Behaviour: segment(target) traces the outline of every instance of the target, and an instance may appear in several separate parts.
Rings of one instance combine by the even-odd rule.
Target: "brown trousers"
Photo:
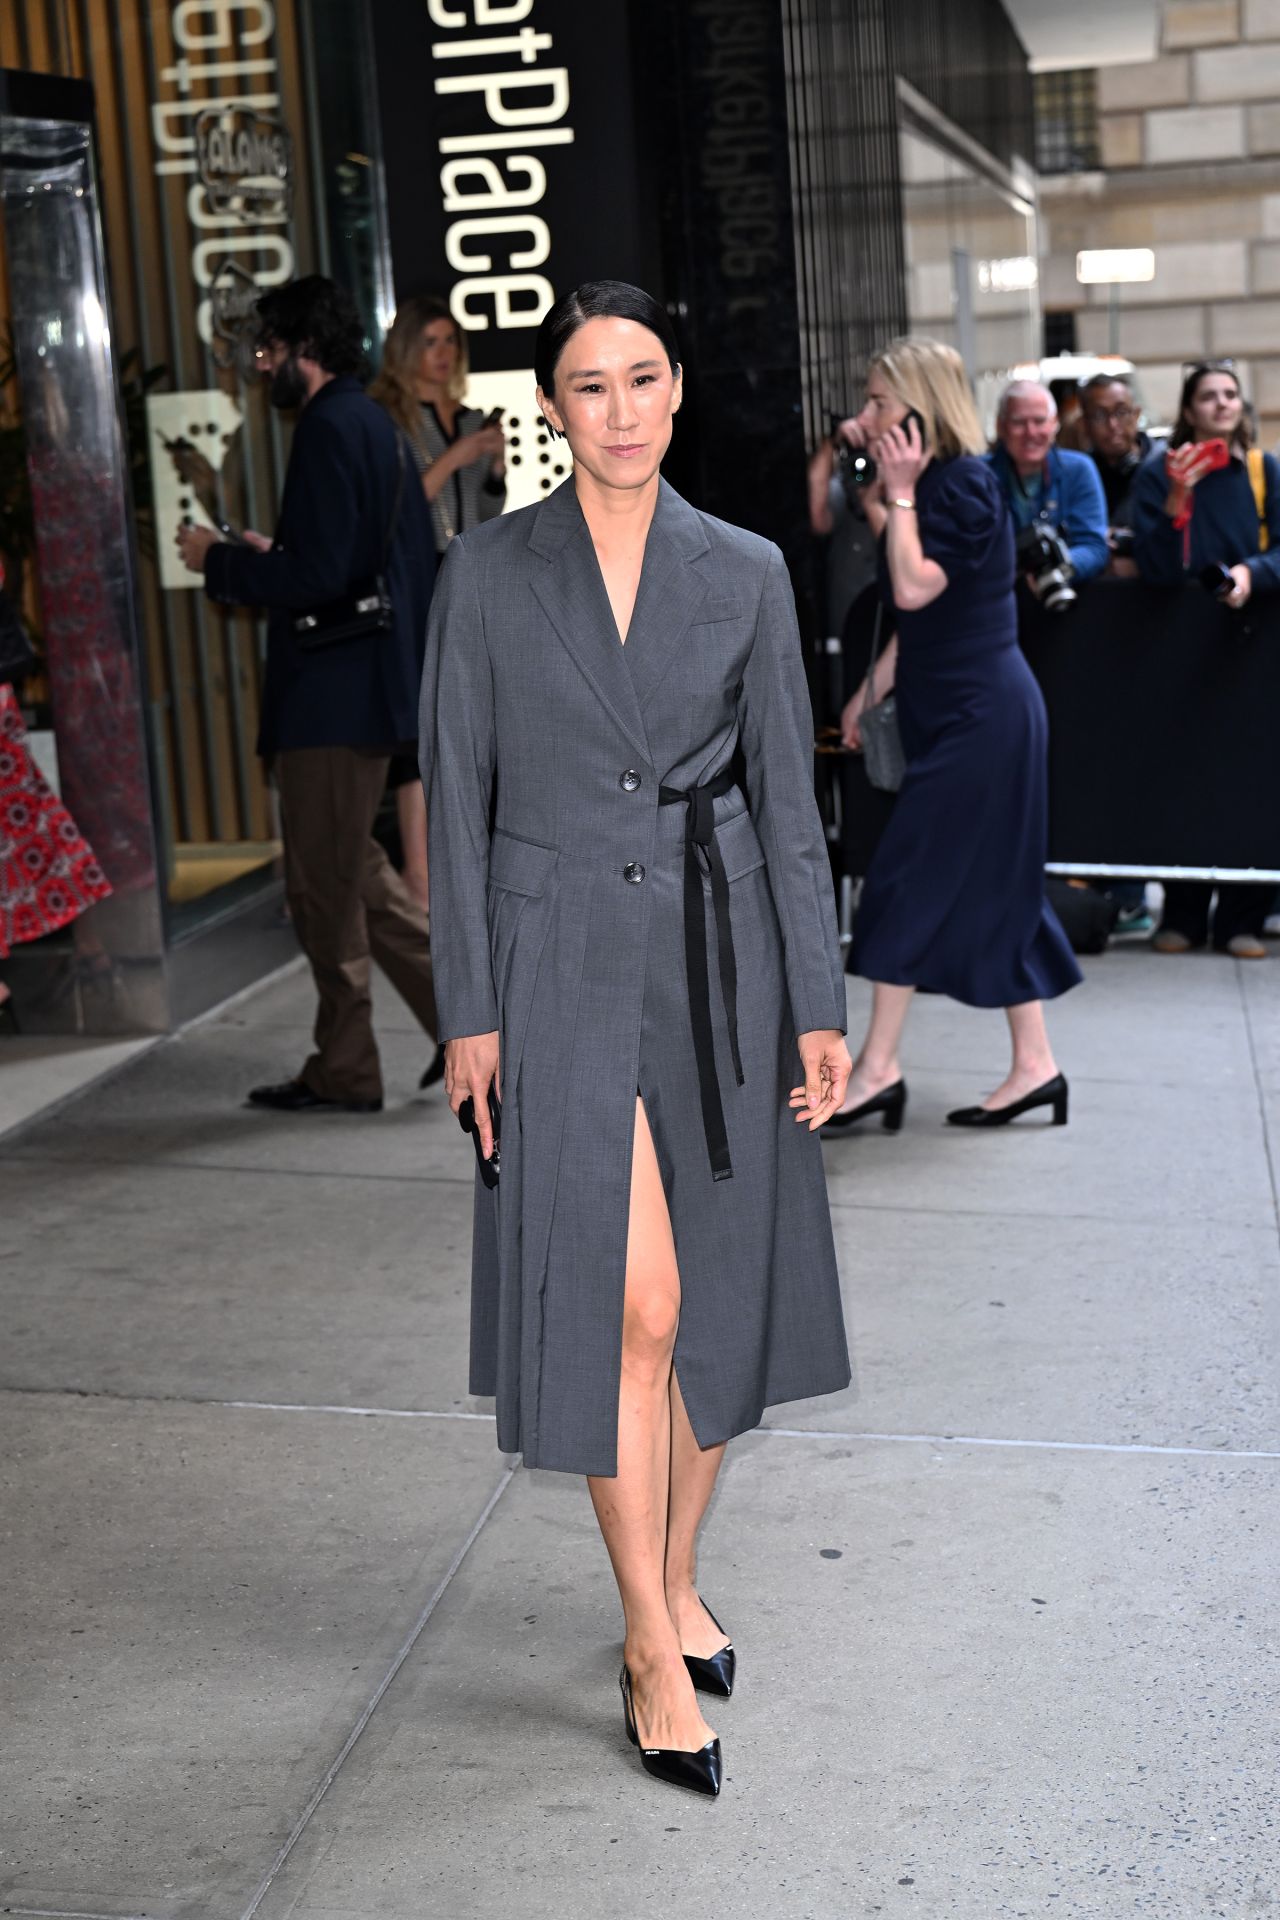
[[[430,1037],[438,1031],[426,918],[371,833],[387,776],[389,755],[342,746],[281,751],[275,761],[282,816],[287,897],[300,942],[312,968],[319,999],[314,1031],[314,1050],[299,1076],[312,1091],[323,1098],[370,1100],[382,1097],[382,1078],[371,1018],[370,958],[381,967]]]

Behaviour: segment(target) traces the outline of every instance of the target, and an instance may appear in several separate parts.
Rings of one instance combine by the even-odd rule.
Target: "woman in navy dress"
[[[1068,1088],[1052,1054],[1041,1003],[1076,985],[1082,976],[1043,891],[1047,840],[1047,722],[1042,697],[1017,643],[1013,528],[994,475],[980,457],[983,439],[960,356],[939,342],[898,341],[873,361],[859,427],[880,471],[870,511],[882,529],[881,582],[899,629],[876,669],[874,693],[864,683],[844,710],[845,743],[858,748],[863,707],[894,689],[907,769],[894,811],[866,875],[855,931],[853,968],[874,983],[872,1015],[841,1110],[825,1131],[842,1130],[875,1113],[893,1130],[900,1126],[907,1096],[899,1059],[900,1038],[914,991],[921,987],[978,1007],[1004,1007],[1013,1038],[1008,1076],[983,1104],[949,1113],[952,1125],[999,1126],[1036,1107],[1051,1107],[1056,1124],[1067,1121]]]

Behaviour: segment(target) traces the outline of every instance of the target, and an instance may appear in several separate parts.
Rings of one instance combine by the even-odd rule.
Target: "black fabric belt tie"
[[[686,790],[660,786],[659,805],[686,804],[688,812],[684,870],[684,937],[693,1036],[703,1122],[714,1181],[731,1179],[733,1175],[715,1058],[711,1005],[710,963],[707,944],[703,874],[709,875],[716,930],[720,977],[736,1084],[744,1084],[737,1025],[737,968],[732,936],[728,877],[715,835],[713,800],[730,792],[738,783],[729,769],[706,784]]]

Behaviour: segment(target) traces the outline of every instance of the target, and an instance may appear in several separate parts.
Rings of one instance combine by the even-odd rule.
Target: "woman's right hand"
[[[1174,484],[1188,490],[1192,489],[1199,481],[1220,464],[1220,451],[1211,443],[1187,443],[1169,452],[1166,457],[1166,473]]]
[[[1187,507],[1188,499],[1198,482],[1218,467],[1220,457],[1212,443],[1195,443],[1191,442],[1170,450],[1166,456],[1166,474],[1170,484],[1164,510],[1170,517],[1178,518]]]
[[[457,1115],[465,1099],[471,1098],[485,1159],[491,1158],[493,1150],[493,1129],[488,1103],[489,1088],[493,1085],[501,1099],[501,1084],[499,1068],[499,1033],[495,1031],[480,1035],[459,1037],[445,1042],[445,1087],[451,1110]]]
[[[854,751],[861,751],[863,745],[860,726],[860,719],[867,703],[868,684],[865,679],[843,709],[841,716],[841,740],[844,745]]]

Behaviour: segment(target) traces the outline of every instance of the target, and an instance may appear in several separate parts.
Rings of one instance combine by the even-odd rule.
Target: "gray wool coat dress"
[[[428,796],[432,945],[441,1039],[499,1031],[502,1093],[501,1176],[494,1190],[475,1184],[471,1392],[496,1395],[499,1446],[536,1467],[614,1475],[631,1162],[637,1091],[644,1100],[672,1220],[683,1297],[674,1364],[694,1434],[706,1448],[756,1425],[766,1405],[843,1389],[850,1375],[820,1145],[786,1105],[801,1076],[796,1034],[847,1024],[830,870],[812,787],[812,723],[789,577],[776,546],[694,510],[662,482],[627,640],[622,645],[572,478],[545,500],[453,540],[432,600],[421,708],[422,773]]]

